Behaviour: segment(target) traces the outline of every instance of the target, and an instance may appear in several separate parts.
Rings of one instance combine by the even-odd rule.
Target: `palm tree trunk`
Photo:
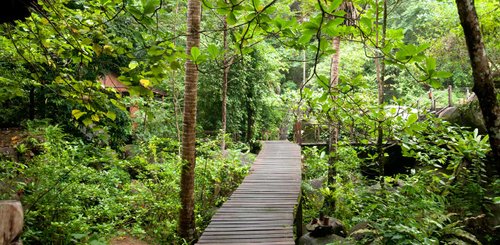
[[[495,165],[491,167],[496,170],[500,169],[500,106],[497,99],[496,93],[491,71],[483,42],[478,19],[473,0],[456,0],[458,12],[465,36],[473,72],[474,81],[474,85],[473,89],[478,98],[481,110],[489,137],[490,144],[494,157]]]
[[[182,206],[180,210],[179,219],[179,228],[178,230],[180,237],[192,242],[195,234],[194,199],[194,192],[195,148],[195,136],[197,104],[197,91],[198,71],[195,63],[187,58],[185,65],[186,72],[185,79],[184,112],[182,143],[182,157],[183,163],[181,171],[181,186],[180,197]],[[200,40],[201,4],[200,0],[188,0],[188,19],[187,24],[188,28],[187,39],[187,46],[186,51],[189,57],[193,47],[199,47]]]

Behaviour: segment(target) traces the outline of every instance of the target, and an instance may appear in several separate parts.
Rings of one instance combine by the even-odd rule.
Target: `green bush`
[[[487,195],[492,189],[486,183],[487,177],[485,173],[487,157],[489,149],[487,138],[479,135],[477,130],[471,131],[453,126],[438,119],[429,119],[421,122],[416,120],[416,116],[410,116],[406,119],[402,118],[393,121],[395,129],[394,138],[402,144],[405,156],[410,156],[416,159],[419,165],[408,174],[381,177],[377,180],[365,179],[361,173],[361,166],[366,163],[357,157],[356,151],[349,147],[339,147],[336,156],[335,168],[337,172],[335,184],[328,188],[323,188],[321,192],[325,199],[330,198],[335,200],[335,210],[324,210],[326,214],[341,220],[349,228],[363,222],[368,222],[368,227],[357,232],[364,235],[364,242],[373,242],[383,244],[419,244],[458,243],[479,244],[480,242],[466,226],[465,220],[479,215],[485,211],[484,205],[493,197]],[[306,181],[315,176],[326,176],[326,161],[318,162],[322,154],[314,150],[307,150],[304,154],[306,158]],[[306,197],[306,201],[313,198],[316,202],[322,199],[311,195]],[[321,205],[316,205],[316,213]],[[313,205],[304,206],[311,209]]]
[[[171,139],[151,137],[149,142],[144,142],[138,145],[134,156],[123,160],[113,149],[84,143],[65,134],[59,126],[45,126],[31,129],[29,134],[38,138],[36,147],[42,148],[40,153],[22,163],[5,160],[0,161],[1,199],[7,199],[19,194],[25,210],[25,227],[22,239],[28,244],[75,244],[85,243],[98,244],[121,234],[128,234],[162,244],[182,243],[176,235],[178,212],[180,207],[179,190],[181,160],[177,154],[177,145]],[[218,150],[216,141],[200,142],[195,187],[197,224],[201,230],[209,221],[214,207],[221,204],[238,185],[247,173],[249,168],[241,163],[241,155],[239,150],[228,150],[227,156],[223,156]]]

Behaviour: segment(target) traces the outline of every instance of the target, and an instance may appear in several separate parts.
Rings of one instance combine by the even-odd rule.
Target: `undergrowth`
[[[477,130],[472,131],[462,128],[455,127],[445,122],[430,119],[422,122],[403,123],[400,127],[401,133],[395,136],[397,142],[402,145],[404,155],[416,159],[419,164],[407,174],[398,174],[391,176],[380,176],[374,179],[363,175],[361,170],[363,165],[369,164],[370,159],[360,159],[355,148],[346,146],[339,147],[335,156],[336,161],[335,166],[336,172],[335,183],[329,187],[325,185],[326,171],[328,167],[325,153],[314,148],[304,150],[305,162],[305,178],[303,183],[305,216],[305,221],[318,216],[320,211],[339,220],[349,229],[364,223],[363,228],[351,232],[347,239],[362,244],[373,242],[377,244],[465,244],[496,243],[494,227],[488,227],[489,208],[493,201],[498,199],[498,181],[490,181],[496,177],[487,175],[487,155],[490,150],[487,137],[480,136]],[[322,205],[324,198],[332,198],[335,202],[335,210],[323,210]],[[321,185],[314,188],[311,184],[313,179],[322,179]]]
[[[180,204],[179,196],[180,168],[181,160],[178,155],[178,143],[168,138],[151,137],[148,141],[138,143],[126,155],[104,146],[100,147],[69,136],[58,126],[46,126],[39,128],[29,128],[28,137],[17,145],[19,158],[15,159],[4,157],[0,159],[0,199],[20,199],[25,210],[25,227],[22,237],[24,244],[104,244],[113,237],[123,235],[130,235],[147,240],[156,244],[182,244],[176,233]],[[199,141],[195,185],[197,226],[199,230],[206,226],[216,206],[220,205],[238,185],[250,169],[240,161],[242,152],[237,148],[229,149],[228,154],[222,155],[217,147],[220,143],[216,140]]]

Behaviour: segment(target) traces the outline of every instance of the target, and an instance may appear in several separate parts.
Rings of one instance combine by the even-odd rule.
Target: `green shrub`
[[[109,147],[101,147],[84,143],[65,134],[60,127],[44,125],[31,128],[29,134],[38,137],[37,147],[42,149],[38,155],[22,163],[4,160],[0,164],[0,198],[7,199],[19,194],[25,210],[25,228],[22,239],[28,244],[105,244],[107,239],[123,234],[129,234],[161,244],[171,244],[182,243],[176,235],[178,212],[180,207],[179,184],[181,160],[177,153],[178,144],[167,138],[151,137],[149,141],[138,144],[136,154],[128,159],[120,159],[118,154]],[[196,206],[197,224],[201,230],[208,222],[212,214],[213,207],[220,205],[239,184],[248,171],[249,167],[241,164],[241,154],[239,150],[229,150],[227,155],[223,156],[217,148],[218,142],[209,140],[200,143],[196,171]]]

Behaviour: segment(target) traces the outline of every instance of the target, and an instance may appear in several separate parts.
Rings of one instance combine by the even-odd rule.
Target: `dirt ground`
[[[149,245],[148,243],[128,236],[121,236],[123,237],[118,237],[111,240],[110,243],[112,245]]]

